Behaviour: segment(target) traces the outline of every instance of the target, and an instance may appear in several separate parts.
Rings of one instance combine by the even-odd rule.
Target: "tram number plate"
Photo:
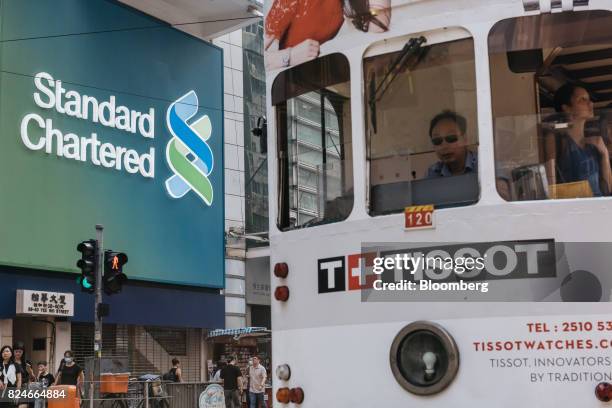
[[[423,205],[421,206],[416,206],[406,207],[404,212],[405,216],[405,229],[434,228],[433,219],[434,205]]]

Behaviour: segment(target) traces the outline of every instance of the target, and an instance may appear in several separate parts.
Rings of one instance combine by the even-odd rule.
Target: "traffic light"
[[[128,258],[125,253],[115,252],[111,250],[107,250],[104,254],[104,267],[103,286],[104,292],[108,295],[116,294],[120,292],[123,284],[127,279],[126,275],[122,271],[123,265],[128,262]]]
[[[261,116],[257,118],[257,123],[256,127],[251,130],[252,134],[259,137],[260,153],[267,153],[267,121],[265,117]]]
[[[76,250],[81,253],[81,259],[77,261],[77,266],[81,271],[81,275],[77,280],[83,292],[91,293],[95,293],[95,282],[97,258],[97,241],[92,239],[79,243]]]

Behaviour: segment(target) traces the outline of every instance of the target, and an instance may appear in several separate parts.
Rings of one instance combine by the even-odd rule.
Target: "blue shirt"
[[[427,174],[427,178],[446,177],[454,176],[447,165],[441,161],[436,162],[436,163],[429,167]],[[469,150],[467,150],[464,167],[463,173],[477,172],[478,168],[478,164],[477,155]]]
[[[580,148],[570,136],[565,136],[565,147],[561,153],[557,164],[557,168],[560,179],[558,182],[565,183],[587,180],[591,187],[594,196],[603,196],[600,186],[600,154],[595,146],[588,144],[584,148]]]

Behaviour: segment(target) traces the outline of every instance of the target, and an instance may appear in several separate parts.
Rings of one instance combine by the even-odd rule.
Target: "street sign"
[[[74,295],[71,293],[65,293],[42,291],[18,289],[16,299],[16,315],[45,316],[59,316],[70,317],[74,316]]]

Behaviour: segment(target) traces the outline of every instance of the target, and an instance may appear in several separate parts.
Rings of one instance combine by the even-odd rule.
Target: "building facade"
[[[103,318],[102,355],[134,374],[167,372],[174,357],[181,359],[185,380],[198,382],[207,378],[208,347],[206,339],[210,329],[247,325],[244,254],[233,252],[229,228],[244,225],[244,146],[241,30],[224,37],[230,49],[211,44],[211,39],[257,19],[249,10],[254,3],[248,0],[191,10],[189,1],[180,1],[163,9],[163,1],[116,1],[110,0],[46,2],[0,0],[0,126],[2,151],[0,217],[4,226],[0,238],[0,343],[24,342],[29,361],[49,361],[51,371],[56,371],[65,350],[73,350],[78,362],[87,367],[94,351],[94,296],[78,287],[77,243],[95,237],[94,224],[105,225],[104,247],[129,254],[124,273],[129,277],[120,293],[102,298],[110,313]],[[217,15],[224,25],[204,23]],[[238,24],[228,17],[241,15],[245,16]],[[190,138],[195,132],[205,143]]]

